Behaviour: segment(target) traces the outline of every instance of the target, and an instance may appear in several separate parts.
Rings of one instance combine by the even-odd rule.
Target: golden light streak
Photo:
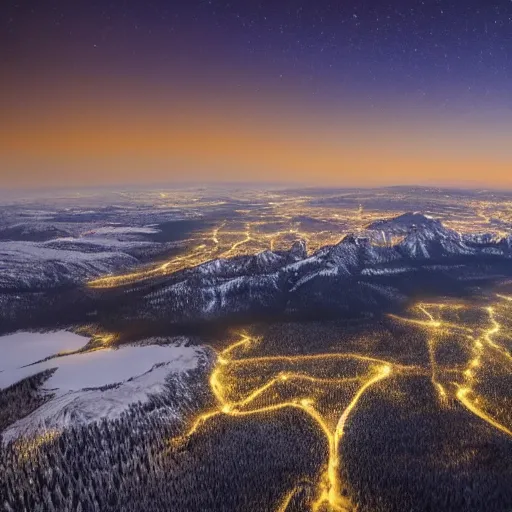
[[[109,276],[89,281],[87,285],[91,288],[113,288],[133,284],[146,279],[167,275],[189,267],[195,266],[208,261],[210,254],[204,251],[204,245],[195,248],[187,255],[175,257],[170,261],[153,268],[145,268],[141,270],[116,276]]]
[[[509,362],[512,361],[512,355],[508,351],[498,344],[493,340],[493,336],[499,332],[501,328],[500,323],[496,320],[495,315],[495,309],[491,306],[486,308],[489,316],[489,319],[492,325],[489,329],[485,331],[484,335],[484,339],[487,343],[489,345],[496,350],[506,358]]]
[[[222,413],[224,411],[220,410],[214,410],[216,411],[211,411],[200,415],[193,423],[191,427],[188,431],[185,436],[185,438],[187,438],[193,435],[199,428],[199,427],[209,419]],[[178,441],[180,440],[182,439],[178,439]]]
[[[427,341],[431,371],[431,381],[437,391],[442,402],[446,402],[447,394],[442,384],[437,379],[438,370],[436,358],[436,345],[437,333],[430,335]],[[423,304],[419,304],[418,309],[424,313],[429,319],[430,324],[434,330],[442,326],[442,322],[435,320],[432,314],[428,311],[427,306]]]
[[[247,243],[252,240],[251,233],[251,227],[250,223],[246,223],[246,225],[245,238],[233,244],[228,250],[221,254],[221,257],[228,257],[234,253],[238,247]]]
[[[349,511],[354,508],[350,501],[342,495],[341,488],[341,483],[339,477],[339,467],[340,463],[339,454],[339,446],[344,433],[347,420],[350,414],[356,406],[359,400],[366,390],[381,380],[387,377],[391,374],[391,366],[386,365],[381,367],[378,373],[361,387],[359,389],[352,400],[342,413],[335,430],[334,434],[329,434],[329,459],[327,471],[318,499],[313,504],[313,511],[318,511],[324,503],[328,503],[332,511]],[[327,481],[327,486],[324,482]]]
[[[438,382],[438,375],[450,371],[446,369],[440,369],[437,364],[435,356],[436,341],[440,335],[448,335],[455,331],[469,331],[475,333],[480,330],[479,336],[466,335],[472,342],[472,348],[473,356],[461,372],[464,382],[463,384],[454,383],[457,390],[455,397],[468,410],[487,423],[508,435],[512,435],[512,433],[508,428],[497,421],[476,405],[478,398],[470,400],[469,396],[475,393],[473,389],[476,379],[476,371],[482,371],[484,352],[486,346],[496,351],[508,360],[512,359],[511,355],[492,338],[504,328],[496,318],[495,306],[486,306],[482,308],[489,318],[490,326],[486,328],[470,328],[434,318],[430,310],[435,309],[440,311],[466,308],[469,306],[442,303],[438,304],[419,304],[415,307],[428,317],[428,321],[409,319],[393,316],[393,318],[431,329],[434,333],[428,339],[429,357],[432,370],[432,382],[444,401],[448,396],[447,390]],[[507,296],[497,296],[508,301]]]
[[[287,509],[292,499],[298,490],[297,486],[287,493],[283,500],[283,501],[279,507],[277,508],[276,512],[286,512]]]
[[[237,348],[242,346],[246,346],[250,344],[252,340],[252,338],[246,334],[242,333],[241,336],[241,340],[230,345],[225,349],[221,352],[221,357],[226,358],[227,358],[230,353]]]
[[[388,314],[388,317],[401,322],[412,324],[428,328],[428,329],[441,328],[441,327],[447,330],[451,329],[454,330],[459,330],[469,332],[473,332],[473,329],[451,322],[447,322],[436,320],[421,320],[410,318],[403,317],[396,315],[392,314]]]
[[[390,375],[392,371],[392,364],[382,360],[357,354],[322,354],[298,356],[276,356],[233,359],[233,354],[241,348],[245,349],[256,341],[248,335],[242,332],[241,339],[231,344],[219,353],[216,367],[213,369],[210,379],[210,386],[217,403],[217,408],[198,416],[186,434],[185,439],[197,432],[200,427],[213,418],[222,415],[234,417],[244,417],[262,414],[268,414],[289,408],[300,410],[305,413],[312,419],[328,442],[329,455],[325,471],[321,474],[317,496],[312,506],[312,511],[319,511],[326,507],[333,511],[348,511],[354,508],[349,499],[343,496],[339,479],[339,456],[340,444],[349,415],[354,411],[361,397],[369,388]],[[227,400],[226,387],[230,385],[226,380],[225,370],[228,365],[252,365],[258,368],[263,362],[297,362],[320,361],[328,359],[354,359],[370,364],[369,374],[355,377],[316,377],[307,373],[281,372],[244,396],[239,395],[237,400]],[[318,385],[329,386],[351,382],[363,382],[339,418],[336,424],[330,427],[327,420],[315,407],[314,397],[308,396],[264,406],[248,408],[256,399],[275,387],[286,385],[293,381],[306,381]],[[296,490],[294,487],[285,497],[277,510],[286,510]]]
[[[428,317],[433,327],[438,327],[442,324],[440,322],[436,321],[431,313],[427,310],[425,305],[424,304],[420,304],[417,306],[419,310],[420,310]]]
[[[486,422],[490,425],[499,430],[507,435],[512,437],[512,431],[507,428],[496,421],[483,411],[474,405],[474,403],[469,400],[467,396],[471,391],[471,389],[464,387],[458,389],[456,395],[457,399],[470,411],[477,416]]]

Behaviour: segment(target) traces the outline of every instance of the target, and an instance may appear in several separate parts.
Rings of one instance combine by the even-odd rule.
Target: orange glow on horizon
[[[488,133],[482,139],[478,131],[443,125],[440,119],[393,119],[389,112],[370,115],[361,112],[340,110],[339,114],[296,104],[278,104],[276,98],[252,105],[249,99],[218,100],[210,104],[204,100],[198,104],[190,97],[177,95],[175,107],[157,98],[128,105],[105,100],[72,102],[69,98],[20,111],[10,107],[0,129],[0,176],[4,187],[121,184],[131,183],[240,181],[251,182],[296,182],[321,185],[371,186],[403,184],[453,184],[481,186],[512,187],[512,156],[503,139]]]

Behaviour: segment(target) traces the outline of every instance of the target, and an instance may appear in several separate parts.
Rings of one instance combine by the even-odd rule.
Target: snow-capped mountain
[[[408,213],[393,219],[375,223],[368,228],[367,233],[346,236],[339,244],[324,247],[308,256],[304,243],[297,243],[288,251],[275,252],[267,251],[254,255],[214,260],[204,264],[143,285],[148,291],[143,297],[144,306],[138,309],[150,318],[167,318],[176,320],[213,319],[223,315],[291,311],[309,313],[316,310],[337,311],[375,307],[406,299],[411,287],[411,275],[417,283],[424,279],[433,282],[440,277],[451,282],[464,274],[464,269],[479,256],[486,258],[492,255],[506,262],[510,256],[510,246],[503,240],[493,244],[491,253],[489,245],[479,248],[469,244],[456,232],[443,226],[441,222],[417,213]],[[398,233],[402,236],[396,244],[384,245],[375,242],[374,234],[376,229],[391,241]]]
[[[258,312],[330,310],[341,311],[405,300],[412,283],[405,277],[414,275],[417,282],[428,275],[427,281],[448,280],[467,279],[465,272],[469,264],[493,256],[499,261],[509,261],[512,237],[480,246],[470,244],[457,232],[447,228],[439,221],[417,213],[407,213],[394,219],[374,223],[368,227],[367,233],[346,236],[339,244],[324,247],[308,257],[303,243],[297,243],[288,251],[277,252],[265,251],[256,255],[215,260],[148,284],[148,292],[144,297],[144,312],[150,317],[163,317],[184,320],[216,318],[225,314]],[[398,235],[402,236],[396,244],[384,245],[375,241],[375,232],[381,233],[384,239],[391,240]]]
[[[232,315],[242,315],[291,313],[302,315],[326,312],[339,313],[383,308],[405,300],[413,294],[430,288],[437,292],[469,286],[472,280],[511,274],[512,236],[497,240],[471,239],[443,226],[438,220],[416,213],[406,213],[395,218],[373,223],[365,231],[345,236],[339,243],[323,247],[309,255],[304,241],[297,241],[286,251],[265,251],[252,255],[217,259],[165,276],[156,276],[119,289],[90,291],[78,290],[71,298],[79,305],[73,308],[73,321],[92,312],[101,316],[104,309],[110,317],[125,320],[145,319],[175,323],[217,319]],[[148,242],[132,239],[134,232],[123,232],[131,239],[109,241],[110,233],[101,230],[79,238],[63,238],[46,242],[0,242],[0,286],[9,293],[16,290],[42,290],[64,284],[71,286],[88,278],[136,266],[140,261],[131,254]],[[41,299],[35,297],[33,307],[27,301],[27,295],[14,301],[5,294],[0,294],[0,305],[4,304],[3,317],[16,326],[27,309],[42,311]],[[54,295],[45,315],[60,313],[70,307],[69,300]],[[104,300],[110,305],[105,310]]]
[[[384,231],[389,234],[401,234],[410,232],[417,229],[427,229],[433,231],[440,231],[445,229],[441,222],[427,215],[422,214],[419,212],[408,212],[391,219],[385,219],[376,221],[367,226],[368,230]]]
[[[62,231],[46,229],[27,231],[32,237],[36,233],[41,235],[42,240],[14,240],[0,241],[0,290],[16,290],[45,289],[58,286],[79,284],[83,281],[110,273],[123,271],[140,263],[140,256],[150,252],[158,245],[143,236],[158,233],[154,228],[114,227],[108,226],[83,233],[79,236],[59,236],[48,240],[44,239],[50,233],[62,235]]]
[[[396,248],[407,258],[418,259],[423,259],[440,258],[452,255],[469,255],[476,254],[476,250],[468,246],[457,232],[445,228],[441,225],[442,227],[433,229],[426,227],[414,230],[407,235]]]
[[[474,246],[479,247],[484,246],[495,243],[497,239],[495,235],[491,233],[471,233],[465,234],[462,237],[465,243],[470,246]]]
[[[126,253],[102,249],[90,251],[86,250],[78,251],[70,249],[56,248],[43,244],[28,242],[1,242],[0,247],[0,287],[7,290],[34,289],[42,289],[62,285],[77,284],[86,279],[97,276],[117,270],[121,270],[137,264],[138,260]]]
[[[409,212],[392,219],[376,221],[367,227],[368,235],[372,241],[382,245],[393,246],[406,258],[419,259],[425,259],[436,258],[451,255],[472,254],[476,252],[468,245],[465,239],[456,231],[446,228],[440,221],[417,212]]]

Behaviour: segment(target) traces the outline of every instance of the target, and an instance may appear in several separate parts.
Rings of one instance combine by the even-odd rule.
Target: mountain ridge
[[[395,308],[418,296],[461,293],[473,286],[480,286],[486,282],[512,276],[512,237],[508,235],[499,239],[483,234],[463,235],[446,227],[439,221],[415,212],[409,212],[394,218],[379,221],[358,232],[346,234],[339,243],[324,246],[309,254],[305,240],[296,240],[288,250],[274,251],[266,250],[256,254],[216,259],[166,275],[154,275],[113,288],[98,289],[81,285],[86,277],[81,265],[78,279],[68,278],[76,284],[63,294],[54,288],[14,297],[17,289],[0,294],[3,322],[7,331],[29,325],[44,325],[52,318],[58,318],[60,323],[96,320],[106,326],[156,322],[165,325],[187,325],[199,322],[221,321],[226,318],[289,315],[301,317],[372,314]],[[51,260],[52,272],[69,270]]]
[[[504,274],[512,269],[510,263],[512,256],[510,237],[480,246],[474,239],[466,238],[457,232],[444,226],[440,221],[415,212],[375,223],[363,232],[348,234],[337,244],[323,247],[311,254],[307,254],[305,242],[296,242],[290,250],[277,252],[267,251],[254,255],[214,260],[167,277],[152,280],[148,287],[149,293],[142,295],[143,311],[152,318],[165,316],[183,319],[212,319],[222,315],[269,311],[306,311],[314,309],[323,309],[341,312],[404,302],[410,294],[411,285],[405,281],[413,275],[417,282],[446,280],[451,283],[470,281],[474,266],[484,277],[488,271],[484,266],[489,257],[504,263]],[[396,234],[399,229],[402,237],[397,243],[385,245],[380,238],[375,243],[375,233]]]

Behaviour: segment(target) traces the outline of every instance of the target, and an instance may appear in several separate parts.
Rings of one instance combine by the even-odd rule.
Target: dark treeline
[[[307,511],[317,492],[318,478],[327,459],[326,440],[307,416],[293,410],[241,419],[226,417],[207,423],[187,441],[176,441],[183,427],[164,412],[163,404],[155,402],[149,405],[136,407],[119,420],[70,429],[29,456],[14,445],[4,448],[0,457],[0,493],[5,511],[93,512],[204,512],[261,512],[275,509],[291,489],[298,489],[287,512]],[[507,512],[512,502],[510,458],[512,447],[508,440],[457,407],[445,417],[437,415],[435,401],[427,380],[419,378],[403,383],[393,381],[365,396],[348,424],[340,449],[342,464],[342,480],[348,482],[350,498],[361,512],[438,511]],[[402,408],[396,393],[404,393],[408,408]]]
[[[170,500],[173,494],[172,489],[160,488],[167,466],[172,459],[171,441],[183,427],[182,420],[195,415],[198,408],[207,407],[211,399],[204,382],[209,372],[209,367],[203,367],[196,371],[189,372],[185,382],[178,385],[169,379],[166,393],[153,397],[147,403],[134,405],[118,419],[69,428],[56,437],[39,444],[37,439],[19,439],[6,445],[0,442],[0,502],[4,510],[11,512],[28,511],[33,512],[162,510],[159,505],[152,504],[151,497],[158,496],[165,500]],[[9,394],[4,393],[3,399],[9,399]],[[15,392],[16,388],[11,388],[10,394]]]
[[[299,484],[299,490],[289,510],[304,510],[316,491],[316,480],[327,455],[327,443],[307,418],[293,411],[284,411],[274,416],[235,421],[227,417],[204,425],[200,432],[186,441],[179,441],[180,425],[155,402],[151,407],[136,407],[120,419],[67,430],[62,435],[30,452],[14,444],[5,447],[0,455],[0,491],[5,512],[29,511],[34,512],[158,512],[171,511],[182,512],[227,511],[248,512],[273,510],[289,491]]]
[[[53,369],[44,371],[38,374],[23,380],[3,390],[0,390],[0,433],[8,426],[20,419],[26,416],[52,398],[52,393],[40,393],[40,386],[56,371]]]

